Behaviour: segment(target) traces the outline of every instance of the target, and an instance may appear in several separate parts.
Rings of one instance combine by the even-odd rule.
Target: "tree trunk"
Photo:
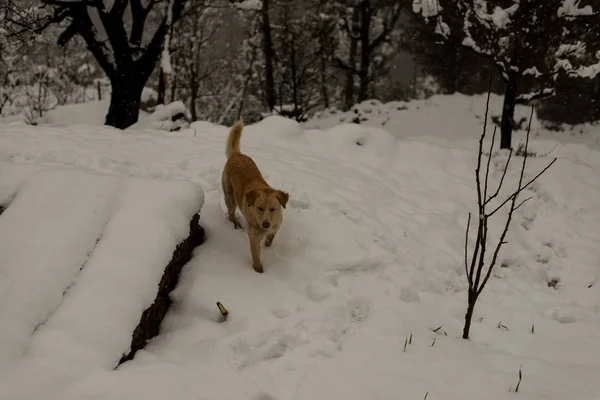
[[[358,8],[355,8],[353,12],[352,21],[352,26],[348,28],[352,34],[350,38],[350,46],[348,60],[348,66],[351,68],[346,70],[345,85],[344,93],[345,107],[346,110],[350,109],[355,103],[354,94],[354,78],[356,62],[355,63],[358,46],[358,40],[353,36],[357,33],[355,27],[358,25],[360,16]]]
[[[300,113],[299,110],[300,109],[299,105],[298,84],[296,67],[295,37],[291,39],[290,60],[290,65],[292,85],[292,92],[294,109],[293,111],[294,115],[294,119],[299,122]]]
[[[327,87],[327,61],[325,55],[325,53],[322,49],[320,59],[320,86],[321,95],[325,108],[329,108],[330,104],[329,95]]]
[[[165,72],[164,72],[162,68],[160,68],[159,73],[159,80],[158,93],[157,104],[165,104],[166,92],[167,89],[166,86],[167,77]]]
[[[171,79],[170,96],[171,101],[174,101],[176,97],[177,89],[177,74],[173,74]]]
[[[517,76],[511,74],[506,82],[506,85],[501,122],[501,138],[500,149],[511,149],[512,135],[514,125],[514,114],[516,105],[517,89]]]
[[[112,90],[109,110],[105,121],[105,125],[113,126],[119,129],[125,129],[134,124],[138,121],[142,92],[144,85],[138,82],[135,79],[122,76],[119,80],[115,80],[111,81],[111,86]]]
[[[265,59],[266,91],[266,98],[269,111],[273,111],[276,104],[276,100],[274,76],[274,53],[269,11],[269,0],[263,0],[262,13],[263,50]]]
[[[366,101],[368,96],[369,78],[370,54],[370,28],[371,16],[370,3],[367,0],[360,5],[360,36],[361,48],[359,74],[359,85],[358,102]]]
[[[477,299],[477,294],[469,289],[468,298],[468,306],[467,311],[465,317],[465,326],[464,324],[462,339],[469,339],[470,335],[470,331],[473,313]]]
[[[191,116],[194,121],[197,121],[198,119],[196,107],[197,105],[197,100],[198,90],[199,92],[197,85],[194,81],[192,81],[190,87],[190,108]]]

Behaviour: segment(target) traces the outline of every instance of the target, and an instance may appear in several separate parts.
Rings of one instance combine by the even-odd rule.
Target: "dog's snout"
[[[270,227],[270,223],[268,221],[264,221],[263,223],[262,221],[262,227],[266,229]]]

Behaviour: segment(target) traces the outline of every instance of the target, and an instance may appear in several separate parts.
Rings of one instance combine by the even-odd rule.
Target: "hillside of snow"
[[[241,144],[242,151],[252,156],[271,185],[291,194],[282,226],[271,248],[263,250],[264,275],[253,272],[246,233],[234,229],[225,216],[220,179],[228,127],[197,121],[188,129],[168,133],[146,128],[121,131],[99,126],[31,127],[17,122],[0,127],[0,161],[16,164],[21,168],[54,167],[156,180],[189,180],[205,192],[201,220],[207,238],[183,271],[160,335],[118,369],[81,369],[77,358],[62,364],[60,368],[78,370],[76,382],[56,383],[42,395],[49,400],[147,399],[352,400],[377,399],[415,399],[444,400],[525,398],[551,400],[597,400],[600,394],[600,152],[596,145],[600,132],[592,127],[585,137],[551,134],[538,125],[530,148],[539,155],[528,160],[527,177],[535,176],[554,156],[559,161],[522,195],[533,198],[517,211],[496,270],[476,307],[471,341],[460,339],[466,306],[467,281],[464,272],[464,238],[468,212],[476,210],[475,178],[476,150],[486,102],[457,96],[386,112],[376,106],[386,122],[372,118],[360,125],[348,124],[338,116],[322,116],[301,126],[282,117],[271,117],[245,128]],[[15,375],[15,364],[0,366],[0,375],[20,377],[0,382],[0,393],[11,393],[10,399],[39,399],[13,387],[45,379],[34,360]],[[493,152],[491,178],[493,186],[499,181],[507,153]],[[515,157],[505,180],[505,194],[515,186],[521,158]],[[217,300],[229,309],[229,320],[220,323]],[[513,393],[521,365],[523,377],[518,394]],[[1,175],[5,180],[19,182],[19,176]],[[518,144],[524,134],[518,131],[512,143]]]

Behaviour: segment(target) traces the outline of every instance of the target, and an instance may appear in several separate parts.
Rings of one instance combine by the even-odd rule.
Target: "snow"
[[[77,69],[77,73],[80,74],[87,74],[91,75],[95,73],[96,71],[96,69],[94,65],[89,63],[84,63]]]
[[[170,131],[175,130],[176,127],[180,126],[178,121],[173,121],[174,116],[181,114],[187,117],[189,115],[186,107],[182,101],[175,101],[168,104],[160,104],[155,108],[154,112],[142,119],[132,126],[132,129],[155,129],[165,131]]]
[[[4,344],[0,348],[0,386],[3,394],[13,399],[32,398],[79,379],[91,371],[112,370],[123,353],[128,352],[132,333],[139,322],[140,315],[154,301],[157,286],[177,244],[189,235],[189,220],[203,205],[203,193],[197,185],[189,182],[160,182],[60,169],[33,171],[31,167],[2,163],[2,172],[13,177],[13,185],[21,177],[21,182],[12,188],[16,195],[0,220],[2,289],[0,341]],[[11,193],[10,186],[5,186],[6,193]],[[42,379],[30,379],[42,375]]]
[[[235,7],[241,10],[252,10],[257,11],[262,9],[262,1],[260,0],[242,0],[244,1],[237,2],[235,3]]]
[[[554,88],[544,88],[539,91],[535,92],[525,93],[517,96],[517,101],[530,101],[536,98],[541,98],[550,96],[554,95],[556,91],[555,90]]]
[[[593,79],[600,74],[600,61],[590,65],[582,65],[578,67],[574,67],[569,60],[563,59],[557,61],[556,70],[562,70],[566,72],[569,76],[574,77]],[[600,57],[596,56],[597,60]]]
[[[580,0],[564,0],[563,4],[558,10],[558,16],[565,17],[571,17],[590,16],[594,15],[594,11],[591,5],[587,5],[583,7],[579,7]]]
[[[127,399],[297,399],[389,399],[396,398],[461,399],[513,399],[520,365],[524,375],[518,395],[530,399],[600,399],[600,286],[597,282],[600,234],[600,127],[588,125],[584,134],[547,132],[536,118],[530,150],[538,154],[528,160],[528,176],[533,176],[555,156],[559,161],[523,195],[533,198],[517,211],[498,265],[476,308],[471,341],[460,339],[466,304],[464,265],[464,231],[468,212],[475,212],[474,172],[477,141],[483,122],[486,97],[454,95],[407,103],[363,102],[346,114],[331,110],[302,125],[276,115],[245,128],[241,148],[254,158],[268,182],[291,193],[284,222],[271,248],[263,250],[264,275],[252,271],[247,235],[226,221],[220,181],[227,128],[206,122],[193,122],[189,129],[166,133],[147,128],[122,131],[90,126],[35,128],[13,122],[0,128],[0,159],[19,164],[18,173],[9,172],[8,187],[37,168],[67,167],[90,173],[105,173],[150,180],[185,180],[195,182],[206,194],[200,219],[208,238],[184,269],[172,297],[174,304],[155,339],[131,361],[112,371],[108,360],[117,352],[126,316],[144,296],[133,290],[126,303],[113,300],[127,309],[112,317],[93,320],[94,315],[106,315],[104,305],[91,302],[95,293],[109,300],[120,274],[133,274],[136,267],[111,265],[130,258],[112,250],[104,253],[109,270],[85,267],[69,292],[81,299],[81,304],[65,302],[35,336],[21,363],[4,367],[0,391],[11,399],[38,399],[41,392],[48,400]],[[152,233],[147,242],[133,244],[150,252],[170,240],[151,226],[178,227],[167,212],[152,212],[152,204],[168,206],[169,212],[190,212],[192,194],[179,193],[163,203],[158,188],[150,194],[136,189],[123,197],[119,224],[113,226],[110,248],[118,249],[119,240],[127,241],[129,217],[138,211],[150,216],[141,229]],[[499,181],[507,153],[494,151],[490,174],[493,185]],[[515,186],[521,157],[513,157],[501,196]],[[8,188],[0,199],[18,195],[0,219],[0,228],[21,194]],[[229,310],[229,320],[220,324],[217,300]],[[501,110],[501,97],[493,96],[490,120]],[[135,254],[150,264],[155,258],[136,249]],[[70,332],[80,318],[91,327]],[[527,107],[517,108],[517,120],[529,114]],[[513,139],[516,147],[524,138],[520,129]],[[22,307],[24,319],[32,307]],[[179,194],[182,205],[173,207]],[[361,125],[350,124],[357,117]]]
[[[505,9],[501,7],[497,6],[495,7],[493,12],[490,17],[496,27],[500,29],[505,29],[511,22],[511,16],[518,10],[519,6],[519,1],[516,1],[512,6]]]
[[[413,8],[413,12],[422,14],[424,18],[435,17],[439,15],[439,11],[441,11],[441,7],[438,0],[413,0],[412,6]]]
[[[102,100],[95,100],[85,103],[70,104],[65,106],[58,107],[50,111],[40,120],[40,124],[55,126],[89,125],[100,126],[104,125],[109,107],[110,103],[110,93]]]
[[[573,56],[580,57],[584,56],[586,51],[586,43],[578,41],[572,44],[561,44],[555,54],[556,58],[565,57],[569,57]]]

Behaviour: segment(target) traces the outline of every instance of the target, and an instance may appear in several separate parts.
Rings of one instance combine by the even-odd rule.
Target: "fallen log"
[[[190,223],[190,231],[189,236],[176,247],[171,260],[165,269],[158,287],[157,294],[153,304],[142,313],[140,321],[133,333],[130,349],[129,353],[123,355],[116,367],[132,359],[137,351],[145,347],[146,343],[151,339],[158,335],[161,322],[165,316],[171,304],[170,294],[176,286],[183,266],[190,260],[193,250],[204,242],[205,236],[204,230],[199,223],[199,214],[195,214]]]

